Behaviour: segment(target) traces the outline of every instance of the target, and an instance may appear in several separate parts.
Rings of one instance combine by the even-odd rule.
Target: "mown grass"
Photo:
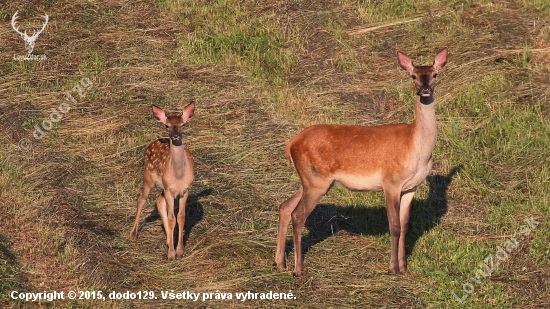
[[[550,232],[548,223],[550,170],[549,79],[550,6],[544,1],[496,0],[464,1],[239,1],[159,0],[154,2],[135,1],[131,7],[122,1],[68,3],[26,3],[26,11],[11,3],[0,9],[0,18],[6,26],[17,9],[24,20],[47,11],[51,22],[39,38],[34,52],[48,55],[45,62],[12,61],[13,54],[24,53],[22,40],[7,26],[0,29],[1,44],[0,122],[3,132],[0,153],[0,303],[8,307],[37,306],[9,299],[9,291],[97,290],[122,292],[139,290],[211,292],[293,292],[298,300],[276,301],[213,301],[201,304],[187,301],[67,301],[54,304],[61,307],[148,307],[155,306],[231,308],[281,307],[386,308],[537,308],[550,306],[549,279]],[[443,45],[450,47],[450,60],[440,75],[435,97],[438,128],[433,171],[415,195],[407,244],[410,275],[387,276],[390,243],[383,193],[358,193],[335,187],[323,198],[307,222],[304,236],[307,277],[300,279],[272,270],[277,223],[277,206],[297,190],[298,177],[284,158],[284,142],[309,125],[322,122],[373,125],[412,121],[414,115],[412,83],[396,63],[395,50],[405,51],[417,64],[430,62]],[[176,113],[191,99],[197,100],[197,112],[186,129],[184,140],[195,158],[196,178],[188,207],[189,236],[185,258],[170,263],[166,261],[165,235],[154,209],[152,192],[137,242],[126,240],[134,219],[137,194],[141,181],[143,147],[164,133],[149,114],[152,103]],[[530,216],[540,223],[487,278],[482,278],[462,304],[451,294],[464,295],[463,289],[490,254],[515,234]],[[32,138],[33,128],[47,118],[83,76],[92,79],[93,86],[73,109],[40,140]],[[30,138],[33,146],[23,151],[17,146],[22,138]],[[287,262],[293,268],[292,251]]]

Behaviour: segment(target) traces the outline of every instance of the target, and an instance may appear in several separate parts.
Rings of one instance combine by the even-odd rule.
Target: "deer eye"
[[[411,75],[411,76],[413,80],[417,78],[416,75]]]
[[[433,78],[436,78],[438,74],[436,73],[437,74],[433,74]]]
[[[165,125],[165,128],[169,128],[169,126],[167,125]]]

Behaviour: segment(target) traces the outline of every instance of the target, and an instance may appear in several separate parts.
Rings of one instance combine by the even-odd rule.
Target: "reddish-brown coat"
[[[185,217],[185,208],[189,188],[194,179],[193,159],[189,150],[182,145],[182,129],[185,124],[194,114],[194,103],[190,103],[184,110],[182,116],[166,116],[163,110],[153,105],[153,114],[158,121],[164,124],[170,136],[169,138],[161,138],[147,145],[145,152],[145,170],[143,178],[143,186],[137,202],[137,214],[129,239],[136,239],[138,234],[138,227],[141,212],[151,189],[156,185],[162,188],[163,192],[157,199],[156,204],[166,232],[168,248],[168,260],[183,256],[184,252],[183,236]],[[177,218],[178,228],[178,241],[177,246],[174,250],[174,230],[176,223],[174,204],[177,199],[180,200]]]
[[[437,74],[447,61],[447,48],[437,54],[433,66],[413,66],[411,59],[401,52],[397,53],[400,66],[408,72],[412,78],[417,92],[415,111],[415,121],[410,124],[394,124],[370,127],[342,125],[317,125],[307,128],[288,142],[285,153],[287,158],[292,161],[301,180],[302,185],[294,195],[279,206],[279,223],[275,266],[280,270],[285,269],[285,249],[288,226],[292,221],[295,256],[295,274],[299,276],[303,274],[303,260],[301,242],[301,233],[306,220],[318,201],[333,184],[339,184],[352,190],[371,191],[384,190],[391,237],[391,256],[389,272],[394,273],[406,272],[405,238],[408,228],[410,207],[416,187],[427,177],[432,165],[432,153],[436,137],[436,120],[433,102],[433,91]]]
[[[158,139],[151,143],[146,147],[145,152],[145,165],[148,171],[156,173],[162,177],[166,164],[170,159],[170,143],[168,139]]]
[[[413,137],[413,124],[398,124],[369,127],[346,125],[331,125],[324,124],[308,127],[287,143],[286,150],[287,159],[293,162],[301,178],[320,177],[331,179],[337,173],[344,173],[352,175],[365,175],[381,172],[384,177],[388,177],[405,169],[407,160],[403,157],[412,152],[414,148]],[[310,175],[309,171],[316,173],[307,167],[312,167],[319,175]]]

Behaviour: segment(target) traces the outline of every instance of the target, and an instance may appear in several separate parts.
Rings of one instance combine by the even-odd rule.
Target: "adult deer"
[[[395,274],[406,272],[405,237],[408,227],[410,207],[416,189],[425,179],[432,167],[432,153],[436,138],[436,121],[433,94],[437,73],[447,62],[448,49],[444,48],[436,56],[432,66],[414,66],[410,58],[401,52],[397,52],[399,65],[411,75],[416,89],[417,96],[415,109],[416,119],[410,124],[392,124],[372,127],[344,125],[315,125],[305,129],[286,144],[285,156],[293,163],[301,181],[301,186],[293,196],[279,206],[279,222],[275,266],[280,270],[285,270],[285,243],[289,224],[292,220],[295,257],[295,274],[300,277],[304,271],[302,251],[301,233],[307,218],[319,200],[330,188],[333,184],[338,184],[352,190],[367,191],[384,191],[391,238],[391,256],[389,272]]]
[[[157,121],[164,124],[169,133],[169,140],[159,139],[149,144],[145,150],[145,162],[146,168],[143,179],[143,186],[137,202],[137,213],[134,225],[130,234],[130,239],[135,240],[138,235],[138,227],[141,213],[149,193],[155,184],[163,189],[163,193],[158,197],[156,204],[167,236],[168,252],[168,259],[173,260],[176,256],[181,258],[184,254],[184,246],[183,239],[185,216],[185,207],[189,188],[194,179],[193,159],[189,150],[182,146],[182,128],[194,114],[195,103],[191,103],[184,108],[182,116],[166,116],[164,111],[156,106],[152,107],[153,114]],[[179,209],[177,217],[178,231],[178,242],[176,250],[174,250],[174,230],[176,222],[174,211],[174,203],[179,199]]]

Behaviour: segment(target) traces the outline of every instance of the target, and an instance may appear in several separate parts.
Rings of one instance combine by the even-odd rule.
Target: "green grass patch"
[[[10,293],[13,291],[24,291],[28,288],[21,282],[21,271],[19,263],[17,261],[17,254],[13,251],[11,242],[7,236],[0,233],[0,304],[8,304],[10,299]]]
[[[290,71],[295,58],[287,46],[290,42],[287,42],[283,32],[271,15],[258,14],[263,8],[258,4],[233,0],[180,2],[168,1],[157,1],[160,7],[167,8],[177,16],[190,29],[190,33],[180,38],[180,46],[187,55],[187,60],[194,64],[214,64],[235,66],[245,74],[254,78],[260,78],[277,83],[286,81],[286,76]]]

